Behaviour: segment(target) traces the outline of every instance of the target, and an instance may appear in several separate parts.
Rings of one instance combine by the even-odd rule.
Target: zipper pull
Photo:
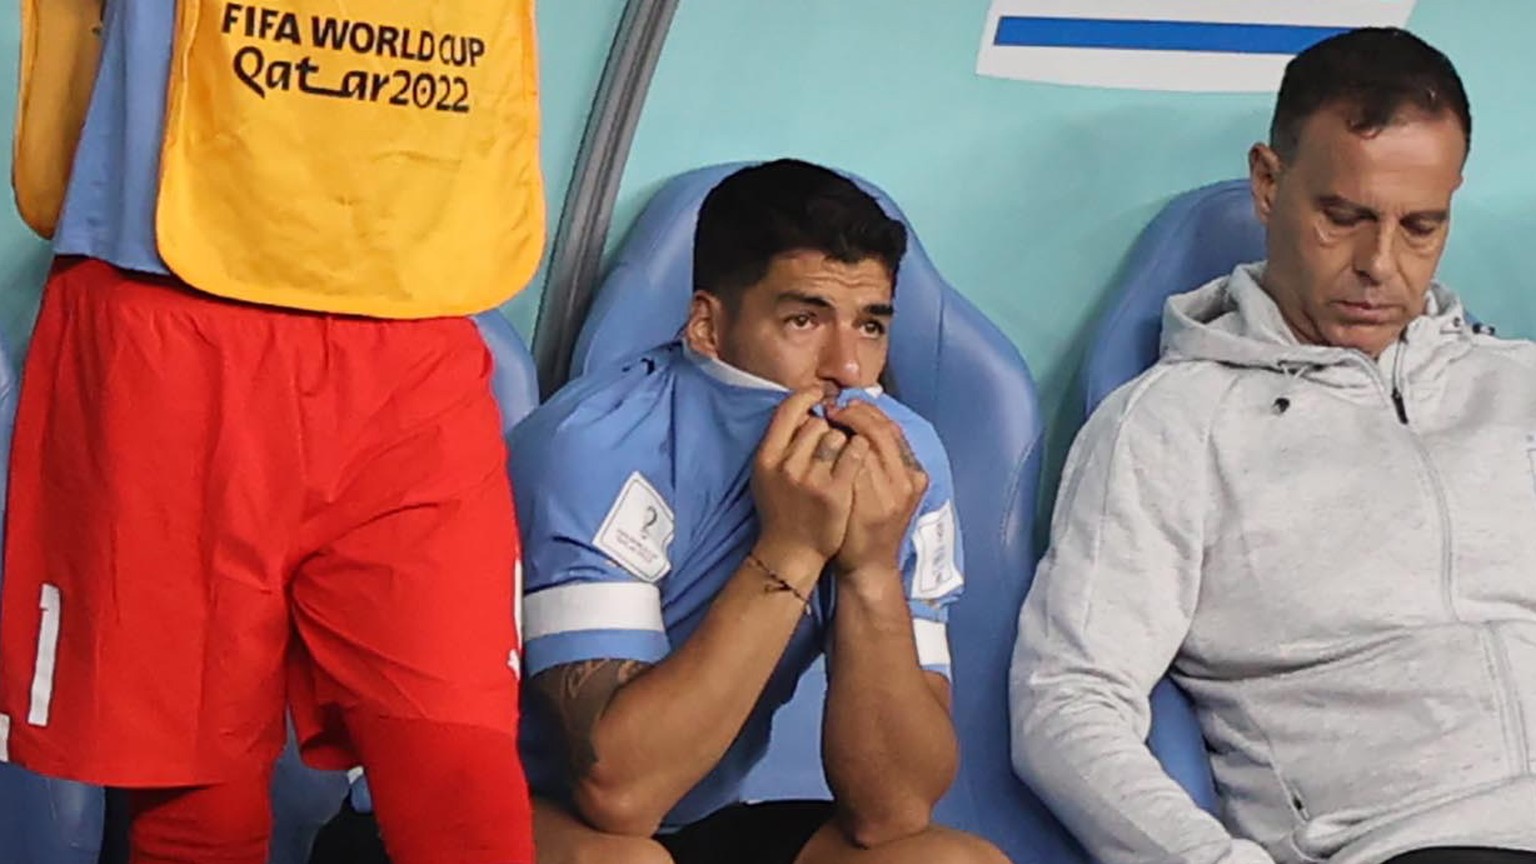
[[[1397,416],[1401,424],[1407,426],[1409,422],[1403,397],[1400,388],[1394,387],[1391,394],[1391,398],[1396,411]]]

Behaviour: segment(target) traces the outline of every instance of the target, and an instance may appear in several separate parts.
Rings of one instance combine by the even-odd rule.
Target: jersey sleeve
[[[551,442],[513,441],[511,462],[523,550],[524,584],[523,605],[524,671],[530,677],[557,665],[594,659],[620,659],[657,663],[670,649],[664,625],[660,584],[671,568],[670,554],[675,525],[667,470],[641,464],[634,450],[608,448],[574,430],[557,428]]]
[[[947,630],[948,608],[962,594],[964,583],[964,551],[954,501],[952,476],[947,455],[932,428],[907,429],[910,444],[929,476],[929,485],[904,543],[902,566],[919,662],[923,669],[950,677],[950,656]]]

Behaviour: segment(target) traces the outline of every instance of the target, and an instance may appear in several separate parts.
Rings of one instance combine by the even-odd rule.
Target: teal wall
[[[541,147],[548,206],[548,231],[546,237],[546,261],[549,241],[554,234],[591,103],[624,5],[623,0],[538,0],[537,10],[540,45],[540,76],[542,123]],[[542,267],[528,288],[503,308],[530,344],[545,274]]]
[[[621,189],[619,218],[627,221],[666,177],[701,164],[788,154],[856,171],[885,189],[900,203],[940,270],[1014,340],[1037,375],[1052,428],[1048,463],[1057,465],[1080,419],[1075,380],[1088,331],[1136,234],[1171,196],[1195,186],[1245,173],[1247,147],[1266,131],[1272,97],[1099,90],[984,78],[973,72],[988,0],[775,0],[683,0],[659,66]],[[1516,257],[1536,229],[1536,173],[1529,169],[1527,136],[1536,133],[1536,103],[1518,82],[1536,81],[1536,56],[1527,41],[1536,24],[1536,4],[1526,0],[1420,0],[1410,26],[1457,61],[1473,99],[1476,135],[1466,186],[1457,200],[1453,238],[1442,274],[1484,319],[1513,334],[1536,336],[1536,296]]]
[[[623,178],[614,236],[618,236],[665,177],[705,163],[793,154],[843,167],[873,180],[899,200],[940,269],[1014,340],[1037,373],[1052,428],[1053,463],[1078,423],[1074,386],[1085,334],[1137,232],[1169,197],[1192,186],[1242,174],[1246,148],[1266,127],[1269,97],[1167,94],[1085,89],[982,78],[972,72],[988,0],[681,0]],[[1443,275],[1483,317],[1509,334],[1536,336],[1536,298],[1519,268],[1518,250],[1536,233],[1536,177],[1525,158],[1526,136],[1536,132],[1536,106],[1523,85],[1536,79],[1536,55],[1526,42],[1536,23],[1536,5],[1527,0],[1420,0],[1411,26],[1453,56],[1466,77],[1476,112],[1476,141]],[[543,0],[539,5],[544,132],[543,149],[553,231],[592,96],[623,4],[622,0]],[[8,208],[0,208],[0,333],[18,350],[33,316],[48,253]],[[0,117],[14,109],[18,25],[15,0],[0,0]],[[505,309],[525,335],[531,335],[543,274]]]

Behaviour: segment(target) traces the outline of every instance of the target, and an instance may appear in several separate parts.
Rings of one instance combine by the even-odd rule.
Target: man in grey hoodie
[[[1412,862],[1535,861],[1536,840],[1536,345],[1484,336],[1470,325],[1456,296],[1434,281],[1470,139],[1470,114],[1461,81],[1445,56],[1404,31],[1376,29],[1338,35],[1298,55],[1286,69],[1268,142],[1249,154],[1254,206],[1267,231],[1268,259],[1168,302],[1159,364],[1106,400],[1082,431],[1069,458],[1047,555],[1023,610],[1010,680],[1016,768],[1102,863],[1373,864],[1406,855]],[[1220,820],[1198,809],[1146,748],[1150,691],[1169,668],[1197,708],[1222,805]]]

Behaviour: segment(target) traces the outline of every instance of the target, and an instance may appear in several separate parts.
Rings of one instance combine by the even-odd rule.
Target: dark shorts
[[[834,811],[832,802],[811,800],[739,804],[726,807],[691,825],[655,838],[667,850],[677,864],[792,864],[813,835],[831,820]],[[340,814],[321,831],[309,864],[389,864],[372,815],[354,812],[349,801]]]
[[[1436,847],[1409,852],[1389,860],[1386,864],[1536,864],[1536,852],[1483,847]]]
[[[657,836],[656,840],[670,853],[677,864],[792,864],[813,835],[831,820],[835,810],[831,801],[804,800],[738,804],[726,807],[697,822],[671,833]]]

